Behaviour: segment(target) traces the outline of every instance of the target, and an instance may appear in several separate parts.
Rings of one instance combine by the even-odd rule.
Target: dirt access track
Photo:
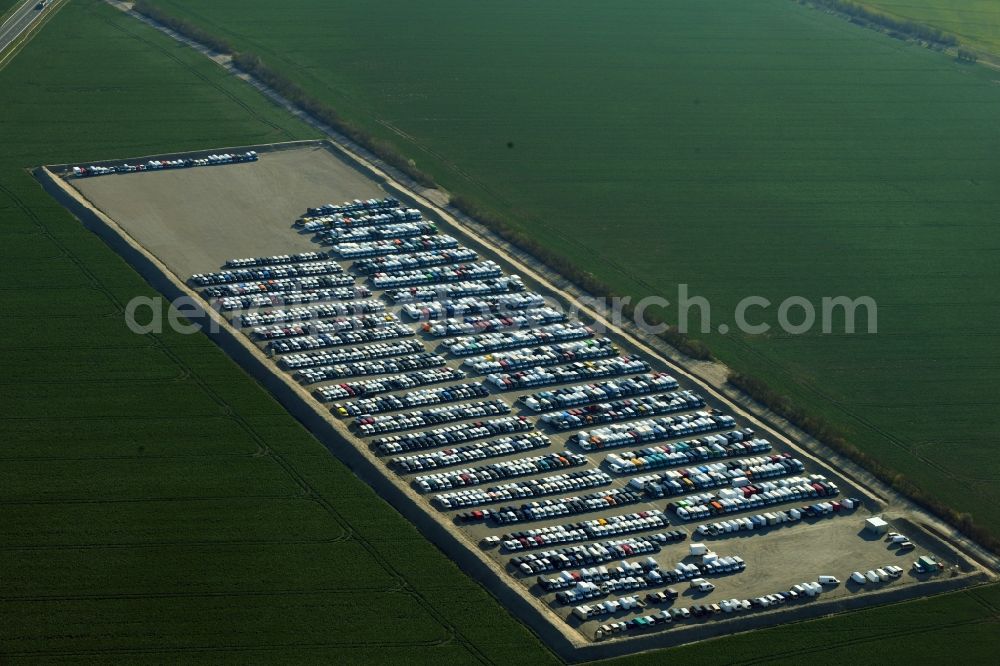
[[[558,606],[528,580],[512,575],[505,565],[510,556],[478,547],[481,537],[505,530],[456,524],[453,512],[438,511],[403,478],[388,469],[372,448],[270,359],[261,348],[214,310],[206,309],[206,332],[359,476],[382,495],[473,577],[485,585],[565,659],[578,662],[685,643],[879,603],[936,593],[988,580],[994,565],[973,545],[940,538],[951,530],[865,477],[849,474],[814,444],[802,448],[799,432],[789,437],[753,411],[758,407],[725,391],[718,379],[724,368],[694,364],[713,380],[707,382],[676,361],[675,353],[655,341],[608,324],[597,312],[587,312],[625,352],[639,351],[658,370],[668,371],[690,389],[772,442],[776,452],[789,451],[806,463],[806,473],[821,473],[838,483],[844,495],[864,497],[864,508],[853,514],[787,527],[710,540],[707,544],[721,555],[740,555],[749,563],[746,573],[714,579],[718,589],[705,602],[770,594],[828,572],[846,580],[850,572],[898,563],[906,569],[911,557],[899,557],[879,540],[858,538],[865,516],[883,515],[919,545],[913,556],[930,552],[948,564],[950,571],[928,581],[908,575],[872,591],[844,585],[809,603],[690,623],[598,642],[591,640],[600,621],[567,622],[569,608]],[[528,288],[565,305],[579,294],[545,267],[533,265],[501,241],[404,186],[370,162],[328,141],[251,147],[262,154],[254,163],[65,180],[66,165],[39,168],[37,173],[45,188],[130,262],[152,286],[171,299],[183,296],[202,301],[184,281],[192,273],[216,270],[226,259],[318,249],[308,236],[295,233],[290,224],[310,205],[390,195],[418,208],[446,233],[524,279]],[[666,569],[687,556],[687,542],[666,547],[657,557]],[[595,517],[585,515],[515,526],[515,530]],[[664,499],[609,513],[664,507]],[[553,434],[551,451],[565,449],[565,435]],[[244,150],[219,148],[186,156]],[[670,527],[691,532],[697,523],[678,525]],[[605,451],[590,456],[598,467]],[[509,401],[522,394],[500,394]],[[615,479],[618,488],[629,479]]]

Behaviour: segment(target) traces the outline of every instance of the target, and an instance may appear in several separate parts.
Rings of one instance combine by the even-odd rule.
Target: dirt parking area
[[[263,153],[255,163],[100,177],[67,181],[169,268],[181,283],[192,274],[218,270],[227,259],[321,249],[310,236],[298,233],[291,225],[309,206],[389,195],[383,187],[333,152],[318,145]],[[783,591],[823,574],[836,576],[843,582],[808,604],[818,608],[826,601],[867,594],[876,602],[878,589],[912,587],[917,595],[919,579],[909,572],[912,561],[922,554],[933,554],[950,569],[962,561],[907,521],[903,530],[918,547],[904,556],[863,531],[864,519],[879,514],[891,521],[896,515],[857,485],[823,463],[781,444],[781,438],[762,424],[737,417],[737,428],[753,427],[757,436],[771,440],[774,454],[788,452],[804,461],[804,474],[822,474],[839,486],[842,497],[861,497],[860,508],[762,530],[714,537],[695,536],[694,529],[701,521],[683,522],[668,512],[671,526],[656,530],[681,529],[689,535],[684,542],[665,545],[655,557],[662,569],[672,569],[677,563],[701,560],[689,556],[689,543],[701,541],[721,556],[738,555],[746,561],[746,571],[709,578],[717,587],[709,595],[692,596],[685,581],[672,585],[683,594],[674,604],[714,603],[727,598],[751,598]],[[637,616],[636,611],[581,623],[571,616],[572,607],[556,604],[554,593],[545,593],[536,585],[535,576],[523,576],[509,565],[512,554],[479,546],[483,537],[651,509],[666,511],[668,499],[657,499],[612,510],[500,527],[487,522],[459,523],[456,510],[443,514],[429,502],[434,493],[418,496],[406,477],[397,476],[382,460],[375,463],[390,482],[402,486],[428,516],[445,517],[471,552],[509,574],[504,580],[534,596],[546,617],[562,631],[573,627],[577,642],[593,640],[598,625]],[[545,449],[462,464],[471,467],[563,450],[581,452],[568,442],[572,433],[550,431],[516,401],[532,391],[501,392],[491,388],[489,399],[500,398],[513,407],[513,414],[530,417],[553,442]],[[674,374],[683,388],[704,396],[707,406],[734,415],[735,408],[705,386],[680,375],[665,359],[646,357],[653,370]],[[508,257],[445,220],[432,218],[439,228],[478,252],[481,259],[496,260],[507,273],[516,272]],[[895,581],[861,587],[847,582],[851,573],[891,564],[901,566],[908,572]],[[522,275],[527,286],[553,302],[563,300],[540,275]],[[463,360],[445,353],[440,339],[417,333],[425,348],[443,355],[449,367],[460,368]],[[729,517],[791,509],[822,500],[816,499],[763,507]],[[589,466],[609,471],[604,458],[617,449],[586,454]],[[619,332],[608,332],[622,354],[634,353],[630,340]],[[370,456],[374,455],[373,439],[355,435],[351,442]],[[625,486],[633,476],[613,475],[612,489]],[[673,627],[671,642],[683,642],[685,627]],[[549,472],[516,478],[520,482],[558,472]],[[470,373],[462,382],[480,382],[483,377]],[[663,586],[629,593],[641,597]],[[594,488],[556,496],[580,495],[598,490]],[[308,391],[336,382],[305,386]],[[963,562],[962,576],[974,570]],[[265,351],[267,344],[254,339],[258,348]],[[738,621],[739,616],[726,617],[725,624]],[[652,605],[643,614],[663,609]],[[342,261],[348,272],[352,261]],[[937,577],[955,575],[946,570]]]
[[[291,232],[291,224],[311,205],[387,196],[379,185],[325,148],[317,146],[265,152],[257,162],[208,167],[125,174],[74,180],[73,185],[89,200],[127,230],[129,234],[183,279],[195,273],[214,269],[230,258],[290,253],[315,249],[310,237]]]

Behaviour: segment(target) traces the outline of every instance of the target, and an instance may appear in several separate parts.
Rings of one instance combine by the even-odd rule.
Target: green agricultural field
[[[19,5],[24,0],[0,0],[0,18],[4,17],[15,5]]]
[[[775,323],[778,304],[790,296],[804,296],[819,310],[822,296],[872,296],[878,303],[878,335],[810,334],[700,334],[723,361],[766,382],[842,430],[848,439],[939,498],[1000,534],[1000,463],[993,446],[1000,387],[999,226],[1000,89],[995,71],[971,66],[789,0],[650,0],[470,3],[459,0],[271,3],[260,0],[155,0],[155,4],[223,36],[286,75],[374,136],[390,141],[449,189],[504,217],[625,295],[662,294],[676,303],[679,283],[712,302],[712,325],[733,326],[736,304],[747,295],[765,296],[773,305],[768,311],[754,310],[753,320]]]
[[[958,36],[962,43],[974,48],[983,49],[1000,57],[1000,4],[992,0],[864,0],[863,4],[891,16],[914,20]]]
[[[0,0],[0,20],[6,17],[6,16],[18,1],[19,0]]]
[[[4,356],[0,401],[0,663],[31,657],[127,661],[314,660],[335,654],[342,663],[435,663],[508,662],[521,653],[533,662],[554,661],[537,639],[333,457],[204,336],[134,335],[124,326],[123,303],[152,291],[121,259],[44,193],[26,169],[38,164],[313,137],[312,132],[205,59],[99,1],[71,1],[0,74],[5,103],[0,119],[0,295],[4,323],[0,338]]]

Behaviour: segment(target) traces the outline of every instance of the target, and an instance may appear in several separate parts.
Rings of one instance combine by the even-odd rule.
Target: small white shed
[[[889,525],[885,520],[876,516],[866,519],[865,524],[865,530],[873,534],[881,536],[887,533]]]

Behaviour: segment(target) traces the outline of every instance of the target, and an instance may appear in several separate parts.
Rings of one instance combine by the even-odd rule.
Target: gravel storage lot
[[[72,183],[81,193],[122,226],[140,243],[183,279],[194,273],[215,268],[229,258],[288,253],[316,248],[308,237],[289,232],[290,224],[304,212],[304,206],[357,198],[384,196],[378,185],[351,166],[323,148],[311,147],[269,152],[266,158],[254,163],[228,165],[223,168],[201,168],[126,174],[77,180]]]
[[[307,207],[356,199],[388,196],[377,184],[330,151],[317,145],[263,152],[259,161],[253,163],[71,180],[71,184],[184,281],[192,274],[216,271],[228,259],[325,249],[291,226]],[[920,581],[909,571],[896,581],[863,588],[847,583],[852,571],[896,564],[908,570],[912,559],[931,552],[952,566],[961,563],[908,523],[904,530],[918,547],[904,556],[886,546],[885,541],[862,534],[864,519],[874,513],[893,519],[897,515],[832,470],[783,446],[774,434],[754,424],[755,436],[769,439],[774,448],[768,454],[789,453],[805,462],[804,475],[821,473],[840,487],[840,497],[863,497],[861,508],[783,526],[714,537],[693,535],[694,528],[701,523],[799,507],[824,499],[800,500],[704,520],[681,521],[666,505],[678,498],[652,499],[595,512],[503,526],[487,522],[453,523],[453,529],[476,551],[510,573],[509,582],[518,581],[555,614],[580,633],[574,639],[592,640],[599,625],[639,615],[633,611],[582,622],[570,616],[574,604],[562,605],[536,585],[534,575],[524,576],[510,565],[512,555],[576,545],[567,542],[515,554],[478,546],[483,537],[654,509],[665,512],[671,525],[634,534],[602,537],[599,541],[680,529],[688,535],[684,542],[665,544],[655,556],[662,570],[670,570],[680,561],[700,563],[701,559],[689,556],[689,543],[703,541],[721,557],[736,555],[746,560],[745,572],[709,577],[717,588],[709,594],[693,596],[684,580],[673,585],[682,595],[673,605],[717,602],[735,597],[741,599],[779,592],[827,573],[846,582],[823,593],[822,600],[851,598],[874,588],[902,589]],[[490,386],[489,393],[447,405],[498,399],[513,407],[511,415],[528,417],[551,441],[550,446],[399,476],[388,466],[382,467],[390,480],[406,485],[413,477],[566,451],[582,453],[570,440],[585,427],[558,432],[542,424],[538,414],[523,407],[518,398],[560,385],[501,392]],[[605,456],[658,443],[586,453],[586,464],[484,483],[477,488],[596,468],[610,473]],[[657,358],[644,356],[652,372],[667,372],[679,379],[679,390],[692,390],[704,398],[705,408],[733,415],[734,409]],[[484,381],[482,376],[462,365],[465,358],[450,354],[439,339],[419,331],[415,337],[427,351],[444,355],[447,368],[465,368],[466,376],[434,387]],[[703,637],[686,626],[718,622],[721,633],[739,629],[737,617],[762,615],[756,612],[681,623],[671,629],[671,643]],[[505,256],[434,219],[439,228],[479,254],[479,261],[494,260],[509,274],[513,272]],[[555,493],[548,499],[625,487],[635,475],[614,475],[611,485]],[[527,288],[553,300],[554,294],[532,276],[522,275]],[[634,353],[625,338],[609,332],[620,356]],[[441,513],[430,501],[437,491],[413,498],[429,513]],[[346,381],[366,381],[373,376],[311,383],[309,392]],[[642,598],[666,585],[602,597],[597,602],[631,593]],[[355,430],[354,442],[363,450],[377,452],[370,438],[360,438]],[[351,343],[328,350],[336,352],[369,346]],[[391,414],[438,407],[432,405],[386,411]],[[536,498],[499,502],[503,505],[518,505]],[[649,605],[641,614],[662,610],[665,606]],[[354,284],[372,286],[368,279],[359,275]],[[737,418],[736,428],[752,426],[745,419]],[[383,292],[373,288],[372,298],[383,298]],[[346,276],[353,262],[342,260]],[[558,570],[543,574],[547,579],[557,576]],[[604,378],[578,382],[584,384],[608,380]],[[268,342],[254,340],[263,351]],[[422,450],[397,455],[412,455],[430,452]],[[698,438],[706,433],[696,433],[682,439]],[[642,473],[662,473],[673,467]],[[464,510],[446,512],[455,517]],[[697,491],[717,493],[717,488]]]

